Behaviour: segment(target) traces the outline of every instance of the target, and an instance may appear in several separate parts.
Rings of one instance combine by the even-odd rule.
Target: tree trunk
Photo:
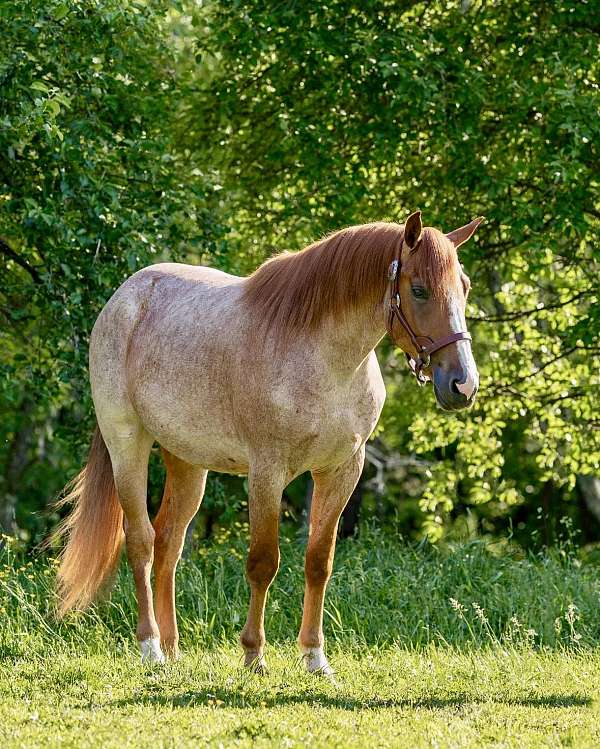
[[[361,507],[363,499],[364,490],[363,483],[363,474],[360,479],[347,504],[342,514],[340,529],[340,538],[346,538],[357,535]]]
[[[593,475],[578,475],[577,482],[580,492],[589,511],[596,520],[600,523],[600,478]]]

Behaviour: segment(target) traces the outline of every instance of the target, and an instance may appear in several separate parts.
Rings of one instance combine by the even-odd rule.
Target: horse
[[[332,571],[338,520],[362,472],[366,443],[378,421],[385,398],[385,387],[374,349],[387,332],[407,356],[419,383],[432,381],[438,405],[450,411],[471,406],[480,384],[464,316],[470,283],[458,259],[457,249],[473,235],[482,217],[449,233],[422,225],[420,210],[402,224],[379,222],[342,228],[298,252],[275,255],[245,279],[203,266],[159,262],[130,276],[103,307],[90,336],[89,373],[97,424],[86,465],[62,501],[75,504],[60,530],[67,536],[58,571],[59,615],[88,606],[116,569],[123,540],[135,583],[138,611],[137,636],[143,661],[160,662],[179,656],[175,602],[175,573],[188,525],[200,507],[209,470],[248,476],[250,538],[246,574],[250,589],[248,616],[240,636],[245,665],[260,672],[265,668],[265,602],[280,561],[278,535],[282,492],[289,481],[310,470],[314,484],[305,561],[304,605],[298,644],[308,672],[333,673],[324,651],[323,614],[325,590]],[[147,511],[147,465],[152,445],[159,443],[167,469],[163,500],[153,523]],[[153,565],[155,599],[150,583]]]

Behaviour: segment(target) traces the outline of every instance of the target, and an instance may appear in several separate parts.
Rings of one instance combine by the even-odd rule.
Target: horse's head
[[[420,382],[432,380],[437,401],[444,410],[458,410],[469,406],[473,403],[479,384],[479,376],[472,352],[470,338],[466,328],[465,311],[470,282],[458,260],[457,249],[471,237],[483,219],[479,218],[460,228],[446,234],[432,227],[422,227],[420,210],[410,215],[406,223],[399,262],[393,263],[390,272],[390,298],[388,328],[397,343],[407,354]]]

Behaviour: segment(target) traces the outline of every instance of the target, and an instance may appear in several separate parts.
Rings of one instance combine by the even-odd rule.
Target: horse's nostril
[[[458,387],[458,380],[456,379],[452,379],[450,385],[450,390],[454,393],[458,395],[462,395]]]

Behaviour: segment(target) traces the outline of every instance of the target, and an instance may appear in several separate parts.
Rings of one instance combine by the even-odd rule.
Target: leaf
[[[54,9],[53,16],[54,20],[59,21],[66,17],[70,11],[68,4],[63,3],[58,6]]]
[[[45,102],[46,109],[50,111],[55,118],[60,112],[60,105],[55,99],[50,99]]]

